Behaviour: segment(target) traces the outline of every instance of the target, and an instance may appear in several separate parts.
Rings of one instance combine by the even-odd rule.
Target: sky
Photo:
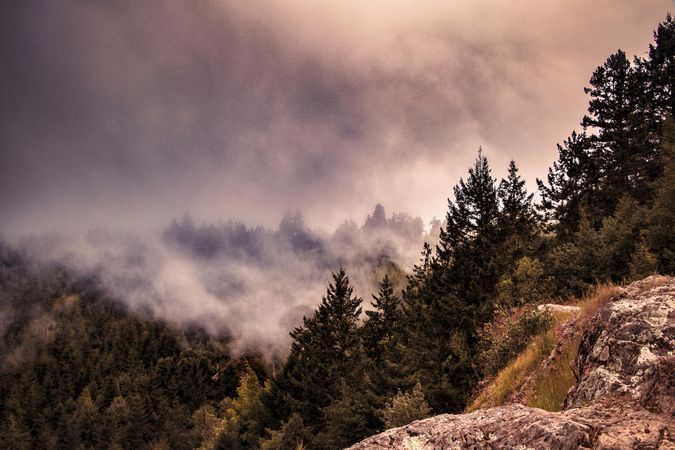
[[[645,53],[655,27],[675,5],[672,0],[517,0],[507,1],[295,0],[146,0],[95,1],[91,0],[25,0],[0,2],[0,238],[53,230],[84,230],[101,226],[131,230],[159,228],[187,212],[199,220],[216,222],[230,218],[273,226],[286,210],[302,210],[309,225],[331,230],[350,217],[360,222],[376,203],[428,219],[443,216],[451,189],[472,163],[479,145],[490,161],[495,176],[504,176],[509,159],[515,159],[532,188],[556,158],[556,145],[577,128],[588,102],[583,90],[595,68],[620,47],[630,55]]]

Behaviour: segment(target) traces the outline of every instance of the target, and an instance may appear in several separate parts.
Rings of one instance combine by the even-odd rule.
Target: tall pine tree
[[[292,342],[291,351],[283,372],[278,380],[278,387],[288,405],[288,412],[300,414],[305,424],[319,438],[313,445],[317,448],[334,448],[330,442],[345,442],[373,431],[371,427],[376,420],[373,416],[366,417],[368,412],[362,405],[368,399],[369,389],[367,359],[363,351],[357,324],[361,313],[361,298],[354,296],[353,289],[343,268],[340,268],[329,285],[326,294],[312,317],[304,319],[303,324],[291,332]],[[361,418],[351,417],[352,425],[361,424],[361,428],[357,431],[348,427],[342,427],[335,423],[340,418],[346,419],[358,414]],[[348,436],[336,435],[336,433],[350,431]],[[327,430],[328,421],[332,428]],[[351,413],[345,414],[345,407]]]
[[[452,293],[476,311],[479,321],[488,320],[490,312],[489,300],[494,292],[498,275],[495,258],[496,254],[497,221],[499,214],[499,207],[496,184],[496,180],[492,177],[488,161],[480,148],[474,165],[470,168],[467,180],[461,179],[453,189],[455,201],[448,200],[448,209],[445,228],[441,231],[439,244],[437,248],[436,270],[441,276],[441,290]]]
[[[514,260],[527,253],[527,247],[532,245],[535,237],[538,232],[538,217],[532,203],[534,194],[529,194],[525,187],[525,181],[520,177],[516,163],[512,160],[509,165],[507,178],[501,180],[498,190],[498,195],[501,204],[501,208],[497,223],[499,235],[503,247],[505,243],[509,248],[503,248],[500,253],[502,257],[506,256]],[[503,250],[508,250],[507,255]]]

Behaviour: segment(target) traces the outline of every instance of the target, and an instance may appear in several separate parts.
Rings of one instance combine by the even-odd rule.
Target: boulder
[[[672,278],[660,277],[650,277],[641,281],[633,283],[624,289],[592,318],[583,331],[579,351],[575,363],[575,372],[579,381],[567,397],[564,407],[569,408],[587,405],[597,399],[610,396],[635,401],[648,410],[672,416],[675,412],[675,284]]]

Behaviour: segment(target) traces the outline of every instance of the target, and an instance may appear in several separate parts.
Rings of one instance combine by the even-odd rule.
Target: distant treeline
[[[432,236],[438,234],[441,222],[433,220],[430,232],[426,233],[424,222],[418,217],[414,217],[407,213],[394,213],[388,218],[383,206],[377,203],[372,215],[368,215],[363,225],[359,226],[352,220],[345,221],[332,233],[309,229],[305,223],[301,211],[287,212],[281,220],[276,230],[260,226],[251,227],[241,223],[232,221],[218,225],[196,225],[190,216],[186,215],[182,220],[173,222],[163,232],[164,241],[195,259],[205,261],[221,259],[236,263],[252,263],[263,267],[287,264],[290,255],[300,255],[316,268],[332,270],[341,264],[352,266],[364,265],[377,266],[378,262],[400,264],[410,256],[401,254],[401,250],[421,245],[426,241],[433,240]]]
[[[578,296],[598,282],[631,280],[656,272],[675,273],[675,123],[675,23],[669,14],[656,30],[646,57],[629,60],[622,50],[610,56],[590,78],[588,114],[582,118],[581,129],[558,146],[559,155],[546,180],[538,180],[541,202],[535,203],[513,161],[504,180],[493,179],[488,161],[480,149],[474,164],[456,186],[436,242],[423,244],[420,262],[413,267],[401,291],[385,276],[363,320],[363,300],[355,295],[345,269],[337,268],[316,311],[291,333],[292,345],[284,365],[268,367],[251,357],[233,360],[228,357],[226,341],[206,337],[197,330],[179,332],[159,323],[128,315],[84,280],[75,282],[57,270],[35,274],[18,255],[4,248],[0,276],[3,306],[11,317],[2,321],[2,368],[0,374],[0,448],[191,448],[340,449],[384,428],[433,413],[462,411],[486,371],[478,331],[492,320],[495,313],[547,298]],[[256,244],[271,232],[234,226],[197,232],[188,220],[168,228],[166,237],[203,258],[244,248],[245,257],[260,256],[263,247]],[[320,238],[306,231],[299,218],[289,215],[278,233],[297,251],[321,250]],[[376,210],[364,228],[381,226],[385,211]],[[406,219],[403,226],[419,231],[420,224]]]

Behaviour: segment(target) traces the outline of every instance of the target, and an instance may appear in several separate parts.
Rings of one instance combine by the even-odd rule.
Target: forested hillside
[[[187,448],[340,449],[378,431],[435,413],[462,411],[471,399],[481,378],[502,368],[527,339],[550,325],[545,313],[526,313],[506,349],[484,337],[496,314],[507,315],[515,308],[552,298],[565,301],[604,281],[621,283],[654,273],[675,274],[675,122],[675,22],[669,14],[654,32],[654,41],[643,55],[631,59],[619,49],[592,73],[588,88],[588,111],[575,131],[562,143],[546,180],[537,180],[540,195],[527,191],[516,162],[511,161],[506,179],[493,178],[489,161],[480,149],[467,175],[451,189],[447,213],[437,238],[430,236],[422,246],[420,262],[411,268],[401,290],[388,275],[383,277],[372,299],[356,296],[350,277],[350,260],[331,256],[319,237],[309,234],[289,215],[279,231],[293,251],[337,266],[316,309],[290,332],[291,346],[281,365],[247,353],[232,357],[227,330],[215,337],[197,326],[176,326],[160,321],[142,308],[130,309],[103,288],[93,273],[89,278],[65,269],[66,265],[40,264],[10,248],[2,247],[0,274],[0,448]],[[240,260],[263,257],[271,233],[246,229],[198,229],[188,220],[166,229],[164,239],[198,259],[237,254]],[[420,224],[408,216],[388,220],[378,208],[360,232],[383,225],[418,237]],[[359,235],[349,223],[342,229],[344,239]],[[229,238],[235,236],[247,245],[233,245]],[[387,266],[387,251],[377,264]]]

